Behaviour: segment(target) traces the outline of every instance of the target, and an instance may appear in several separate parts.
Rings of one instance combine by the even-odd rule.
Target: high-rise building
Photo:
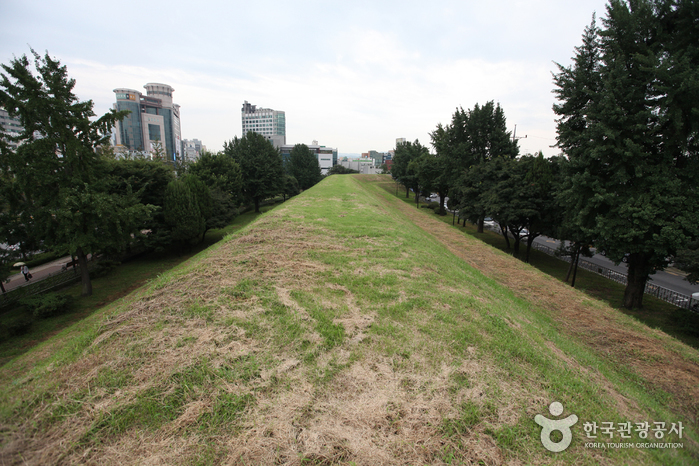
[[[202,152],[206,150],[206,148],[200,140],[196,139],[188,140],[186,139],[182,141],[185,159],[189,161],[193,161],[197,160],[200,156]]]
[[[286,144],[285,117],[285,112],[264,108],[259,108],[245,101],[241,110],[242,128],[243,136],[250,131],[261,134],[266,138],[271,141],[274,146],[278,148]]]
[[[11,137],[18,137],[23,130],[23,128],[19,119],[15,117],[11,117],[7,111],[4,108],[0,107],[0,132],[4,133]],[[16,149],[18,144],[16,142],[12,142],[8,141],[11,149]]]
[[[182,149],[180,119],[180,106],[174,103],[172,98],[173,88],[169,85],[157,83],[148,83],[144,87],[147,91],[145,97],[141,92],[126,88],[114,89],[117,101],[114,105],[115,111],[128,110],[132,112],[116,125],[114,137],[115,145],[129,151],[152,152],[160,146],[169,161],[180,157]]]

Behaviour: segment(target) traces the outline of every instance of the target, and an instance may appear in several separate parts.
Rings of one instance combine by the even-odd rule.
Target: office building
[[[195,161],[198,159],[202,152],[206,150],[206,148],[199,139],[195,139],[189,140],[185,139],[182,142],[185,159],[189,161]]]
[[[144,86],[147,92],[145,96],[139,91],[126,88],[114,89],[117,101],[114,105],[116,111],[127,110],[131,112],[121,122],[117,122],[114,133],[114,143],[117,149],[140,152],[152,152],[160,147],[168,160],[174,160],[181,157],[182,153],[180,117],[180,105],[173,103],[172,95],[175,90],[169,85],[157,83],[149,83]]]
[[[18,137],[23,130],[22,126],[19,119],[15,117],[11,117],[7,111],[4,108],[0,107],[0,131],[10,137]],[[11,149],[16,149],[18,145],[15,141],[7,141]]]
[[[338,152],[336,148],[331,148],[319,145],[317,141],[314,140],[312,144],[306,146],[317,156],[319,165],[321,169],[321,174],[326,175],[329,170],[337,163]],[[295,145],[283,145],[279,147],[281,153],[283,162],[285,165],[289,161],[291,152]]]
[[[286,144],[286,135],[285,112],[266,108],[259,108],[245,101],[241,110],[242,130],[243,135],[251,131],[262,135],[272,143],[276,149]]]

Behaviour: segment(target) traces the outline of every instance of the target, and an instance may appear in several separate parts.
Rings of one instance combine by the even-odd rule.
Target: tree
[[[206,232],[210,228],[209,221],[212,217],[214,212],[213,199],[210,191],[206,184],[193,174],[186,174],[180,180],[188,187],[199,212],[204,221],[204,226],[202,234],[202,243],[204,240]]]
[[[360,172],[359,171],[351,169],[348,168],[341,165],[335,165],[330,169],[329,169],[327,174],[329,175],[340,174],[357,174]]]
[[[151,145],[151,159],[156,161],[163,162],[168,162],[166,154],[161,141],[159,140],[154,140]]]
[[[619,262],[628,253],[628,280],[622,304],[629,309],[642,307],[643,292],[649,275],[666,264],[666,259],[699,235],[699,194],[696,180],[699,172],[699,32],[696,27],[697,2],[668,0],[638,0],[626,2],[613,0],[608,5],[603,29],[587,28],[572,68],[561,68],[554,80],[557,96],[561,103],[553,107],[559,118],[558,144],[568,155],[566,196],[568,206],[575,214],[574,223],[585,234],[594,238],[596,247],[605,251],[610,259]]]
[[[240,165],[234,160],[230,154],[222,152],[214,153],[207,151],[203,151],[195,162],[188,166],[187,172],[195,175],[201,179],[207,186],[213,190],[218,190],[229,195],[234,202],[239,202],[243,183]]]
[[[301,190],[306,190],[321,181],[322,177],[321,170],[318,161],[317,155],[312,152],[305,144],[296,144],[293,148],[290,154],[288,166],[288,173],[296,179]]]
[[[259,213],[260,202],[265,199],[276,195],[282,191],[283,175],[283,169],[281,156],[278,150],[274,148],[272,144],[259,133],[249,132],[240,139],[236,137],[229,142],[224,143],[224,153],[230,156],[240,166],[243,181],[242,192],[244,201],[254,203],[256,213]]]
[[[205,229],[205,219],[201,214],[197,200],[187,183],[180,180],[174,180],[168,184],[165,195],[164,217],[165,221],[171,228],[171,237],[173,242],[181,248],[188,244],[200,235],[204,233]]]
[[[407,199],[412,188],[416,193],[419,189],[417,177],[417,170],[409,168],[410,163],[429,152],[427,148],[422,146],[418,140],[413,143],[407,142],[398,144],[395,151],[391,173],[392,178],[405,187],[406,191],[406,197]]]
[[[475,105],[473,109],[466,111],[461,108],[457,109],[452,118],[452,124],[445,127],[438,125],[437,130],[431,134],[433,144],[438,154],[442,155],[445,161],[443,175],[444,183],[452,188],[458,187],[461,192],[459,209],[472,215],[477,213],[478,217],[472,219],[478,226],[478,232],[483,232],[483,226],[486,213],[482,204],[477,204],[483,200],[473,189],[474,185],[486,188],[478,177],[463,177],[464,170],[470,170],[479,165],[488,163],[498,157],[513,159],[518,153],[517,143],[507,130],[504,112],[499,104],[489,101],[483,106]],[[470,181],[477,183],[470,187],[464,184]],[[471,195],[463,195],[468,190]]]
[[[284,184],[282,193],[283,195],[284,201],[286,201],[287,196],[290,198],[300,193],[300,189],[299,184],[295,177],[288,174],[284,176]]]
[[[9,65],[2,64],[3,71],[0,86],[0,103],[11,116],[19,117],[23,130],[17,137],[2,136],[20,144],[16,150],[2,150],[0,164],[3,171],[3,179],[7,180],[8,207],[2,214],[4,221],[17,227],[15,231],[6,232],[6,238],[24,234],[27,242],[58,250],[63,250],[76,256],[81,267],[83,295],[91,295],[92,287],[87,266],[87,256],[105,249],[124,247],[150,211],[149,207],[139,203],[133,193],[115,194],[107,192],[107,181],[100,177],[104,159],[95,149],[108,142],[108,135],[116,122],[125,116],[125,112],[112,111],[94,120],[93,101],[81,101],[72,93],[76,81],[68,78],[66,68],[47,54],[43,57],[33,51],[36,76],[26,55],[13,59]]]

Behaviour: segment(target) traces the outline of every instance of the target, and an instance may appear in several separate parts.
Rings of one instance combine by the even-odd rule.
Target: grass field
[[[342,464],[696,464],[699,453],[696,433],[699,389],[699,353],[693,348],[501,252],[400,201],[381,188],[382,176],[332,176],[169,272],[163,273],[137,292],[97,311],[0,368],[0,464]],[[683,423],[683,435],[667,432],[663,441],[682,443],[682,449],[586,449],[586,442],[605,442],[606,435],[587,441],[584,423]],[[554,400],[563,404],[563,416],[577,415],[570,447],[555,454],[543,448],[535,415],[552,416],[547,409]],[[613,442],[642,442],[636,431],[625,441],[617,431]]]
[[[95,311],[139,288],[149,281],[219,241],[229,234],[253,221],[260,215],[251,211],[238,216],[231,224],[222,229],[210,230],[206,233],[205,240],[199,244],[194,245],[190,251],[179,253],[170,252],[164,253],[150,253],[121,264],[104,276],[93,279],[93,296],[81,297],[81,284],[78,283],[57,292],[67,294],[73,297],[73,304],[69,313],[48,318],[35,320],[26,334],[0,340],[0,367],[68,326],[77,323]],[[17,308],[0,314],[0,324],[22,318],[27,311],[22,308]],[[263,206],[260,211],[265,212],[275,206]]]
[[[625,286],[592,272],[579,268],[577,273],[576,288],[620,311],[635,318],[653,328],[657,328],[694,347],[699,349],[699,314],[678,307],[654,297],[646,295],[643,300],[644,304],[643,309],[628,310],[621,305]],[[530,265],[564,282],[570,264],[542,252],[532,249],[530,257]],[[453,226],[463,233],[505,252],[513,254],[513,251],[506,248],[506,243],[502,235],[486,229],[483,233],[478,233],[475,225],[466,222],[465,225]],[[399,199],[415,208],[414,196],[405,199],[404,188],[397,189],[394,181],[388,178],[375,182],[390,194],[396,194]],[[440,216],[432,214],[434,218],[450,225],[454,222],[453,215]],[[520,257],[524,259],[526,244],[521,244]],[[431,214],[433,210],[423,209],[426,214]]]

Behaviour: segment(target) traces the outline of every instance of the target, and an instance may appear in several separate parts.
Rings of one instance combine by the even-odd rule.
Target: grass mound
[[[11,464],[91,463],[108,464],[420,464],[695,464],[699,450],[696,441],[699,353],[479,242],[448,231],[448,226],[397,200],[378,187],[381,176],[332,176],[134,294],[102,310],[0,369],[1,462]],[[683,448],[590,448],[586,442],[622,442],[617,424],[666,422],[665,442],[683,443]],[[563,453],[552,453],[543,448],[535,415],[551,416],[547,408],[555,400],[564,405],[564,416],[577,414],[572,443]],[[588,440],[583,425],[614,423],[616,435],[611,439],[597,431],[597,440]],[[682,421],[682,438],[668,430]],[[631,442],[643,442],[633,430]]]

